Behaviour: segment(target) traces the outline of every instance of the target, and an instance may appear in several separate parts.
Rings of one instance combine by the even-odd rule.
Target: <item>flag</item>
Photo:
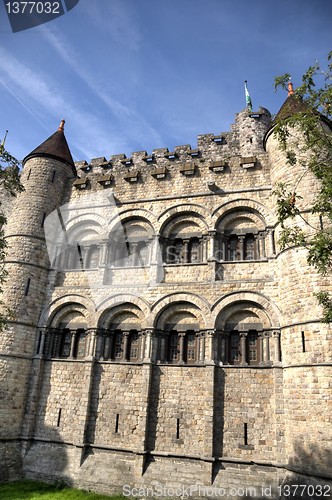
[[[245,91],[246,103],[247,107],[250,112],[252,111],[252,103],[250,95],[247,88],[247,81],[244,82],[245,87]]]

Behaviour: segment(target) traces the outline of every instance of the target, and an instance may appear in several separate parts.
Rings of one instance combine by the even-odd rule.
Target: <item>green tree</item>
[[[11,196],[15,196],[19,192],[23,190],[23,188],[20,182],[20,162],[7,151],[6,150],[3,142],[0,146],[0,194],[1,200],[0,205]],[[4,236],[4,226],[6,222],[6,218],[4,214],[2,206],[0,208],[0,295],[2,291],[2,285],[6,277],[7,273],[4,266],[5,253],[7,245]],[[0,332],[6,324],[6,319],[10,314],[10,310],[5,310],[5,314],[0,312]],[[0,302],[1,306],[3,304],[1,300]]]
[[[306,247],[308,251],[308,263],[315,268],[324,276],[330,274],[332,269],[332,85],[332,52],[328,53],[327,68],[323,70],[317,62],[306,71],[302,78],[302,85],[296,88],[291,98],[292,113],[285,113],[289,116],[277,118],[275,130],[280,144],[285,153],[286,161],[290,168],[296,165],[301,165],[303,173],[290,184],[279,184],[274,192],[277,198],[278,219],[282,229],[279,242],[282,248],[292,245],[300,245]],[[301,197],[297,191],[302,180],[310,171],[319,181],[318,191],[311,209],[311,213],[316,216],[317,223],[313,224],[306,221],[298,206]],[[332,323],[332,296],[322,291],[315,294],[324,312],[323,321]],[[289,73],[275,79],[275,90],[279,87],[286,89],[290,78]],[[301,220],[307,225],[301,224],[294,224],[294,220]]]

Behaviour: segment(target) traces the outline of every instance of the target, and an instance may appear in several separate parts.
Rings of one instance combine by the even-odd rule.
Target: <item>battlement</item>
[[[89,161],[83,160],[75,163],[79,179],[73,184],[80,189],[85,189],[89,183],[81,179],[91,178],[91,174],[96,175],[97,182],[105,187],[114,183],[115,176],[119,176],[131,183],[137,182],[144,176],[151,176],[157,179],[164,179],[169,178],[178,171],[185,176],[201,176],[203,169],[207,174],[214,173],[220,173],[229,171],[229,167],[240,167],[244,169],[253,169],[260,166],[262,156],[266,156],[263,145],[264,136],[271,124],[271,114],[264,108],[259,108],[258,112],[249,112],[247,109],[237,114],[235,122],[231,127],[231,131],[226,132],[202,134],[198,136],[196,149],[189,144],[176,146],[172,151],[167,148],[158,148],[149,153],[145,150],[133,152],[128,158],[124,153],[111,155],[109,159],[105,157],[93,158]]]

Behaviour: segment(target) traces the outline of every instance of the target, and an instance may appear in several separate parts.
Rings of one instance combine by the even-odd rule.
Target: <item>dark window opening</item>
[[[246,423],[244,423],[244,445],[248,445],[248,424]]]
[[[85,331],[82,329],[78,329],[76,335],[74,350],[74,357],[80,359],[84,358],[85,357],[86,337]]]
[[[28,295],[31,281],[31,278],[28,278],[25,289],[24,294],[26,296]]]
[[[239,364],[240,362],[240,341],[239,334],[236,332],[232,332],[230,336],[230,348],[229,350],[230,354],[230,358],[229,360],[230,364]]]
[[[123,358],[123,335],[122,331],[118,330],[116,330],[114,336],[115,334],[114,343],[114,359],[118,360]]]
[[[180,437],[180,420],[179,418],[175,419],[177,420],[176,423],[176,439],[179,439]]]
[[[134,330],[131,330],[129,336],[129,360],[131,361],[135,361],[139,359],[140,349],[140,340],[139,336],[138,331]]]
[[[179,359],[179,337],[177,332],[170,332],[169,339],[169,361],[174,362],[178,361]]]
[[[182,363],[182,362],[190,364],[196,363],[198,360],[198,341],[194,330],[186,330],[188,331],[179,333],[175,330],[169,332],[166,338],[166,358],[168,362],[173,363]]]
[[[303,353],[306,352],[306,347],[305,343],[306,343],[305,335],[304,331],[301,332],[302,346],[302,351]]]
[[[61,412],[62,412],[61,408],[59,408],[58,413],[57,423],[57,427],[61,426],[60,425],[61,417]]]
[[[245,334],[244,341],[241,342],[240,334],[236,331],[231,332],[229,336],[228,355],[228,360],[229,364],[236,365],[240,364],[257,365],[261,361],[260,344],[257,331],[255,330],[251,330]],[[244,349],[244,352],[241,350]]]
[[[43,213],[43,215],[41,225],[42,229],[44,227],[44,223],[46,218],[46,213]]]
[[[61,338],[59,354],[60,357],[66,358],[70,356],[71,344],[71,333],[69,329],[65,329],[62,331]]]
[[[171,239],[166,242],[165,260],[166,264],[196,263],[204,262],[203,238],[195,236],[187,239],[183,239],[179,238]]]

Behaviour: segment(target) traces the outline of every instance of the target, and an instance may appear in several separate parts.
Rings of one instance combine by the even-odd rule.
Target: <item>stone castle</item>
[[[269,498],[282,496],[286,484],[307,484],[331,493],[332,476],[331,415],[331,325],[321,324],[322,313],[313,292],[331,289],[330,279],[322,277],[307,265],[305,248],[293,247],[281,251],[278,242],[279,228],[273,191],[279,182],[292,183],[304,172],[300,164],[289,168],[274,132],[274,123],[268,110],[261,108],[256,112],[246,109],[238,114],[229,132],[199,135],[196,150],[189,145],[133,153],[74,163],[64,133],[64,121],[56,132],[24,159],[21,179],[26,191],[6,202],[7,280],[3,285],[5,305],[12,311],[6,328],[0,338],[1,415],[0,422],[0,481],[26,477],[53,481],[59,479],[82,488],[105,492],[122,492],[122,488],[157,487],[177,488],[183,485],[204,488],[225,488],[226,498],[246,496],[252,498]],[[308,173],[298,185],[302,216],[313,225],[317,223],[310,211],[317,184]],[[296,109],[296,98],[291,92],[278,114],[281,119]]]

